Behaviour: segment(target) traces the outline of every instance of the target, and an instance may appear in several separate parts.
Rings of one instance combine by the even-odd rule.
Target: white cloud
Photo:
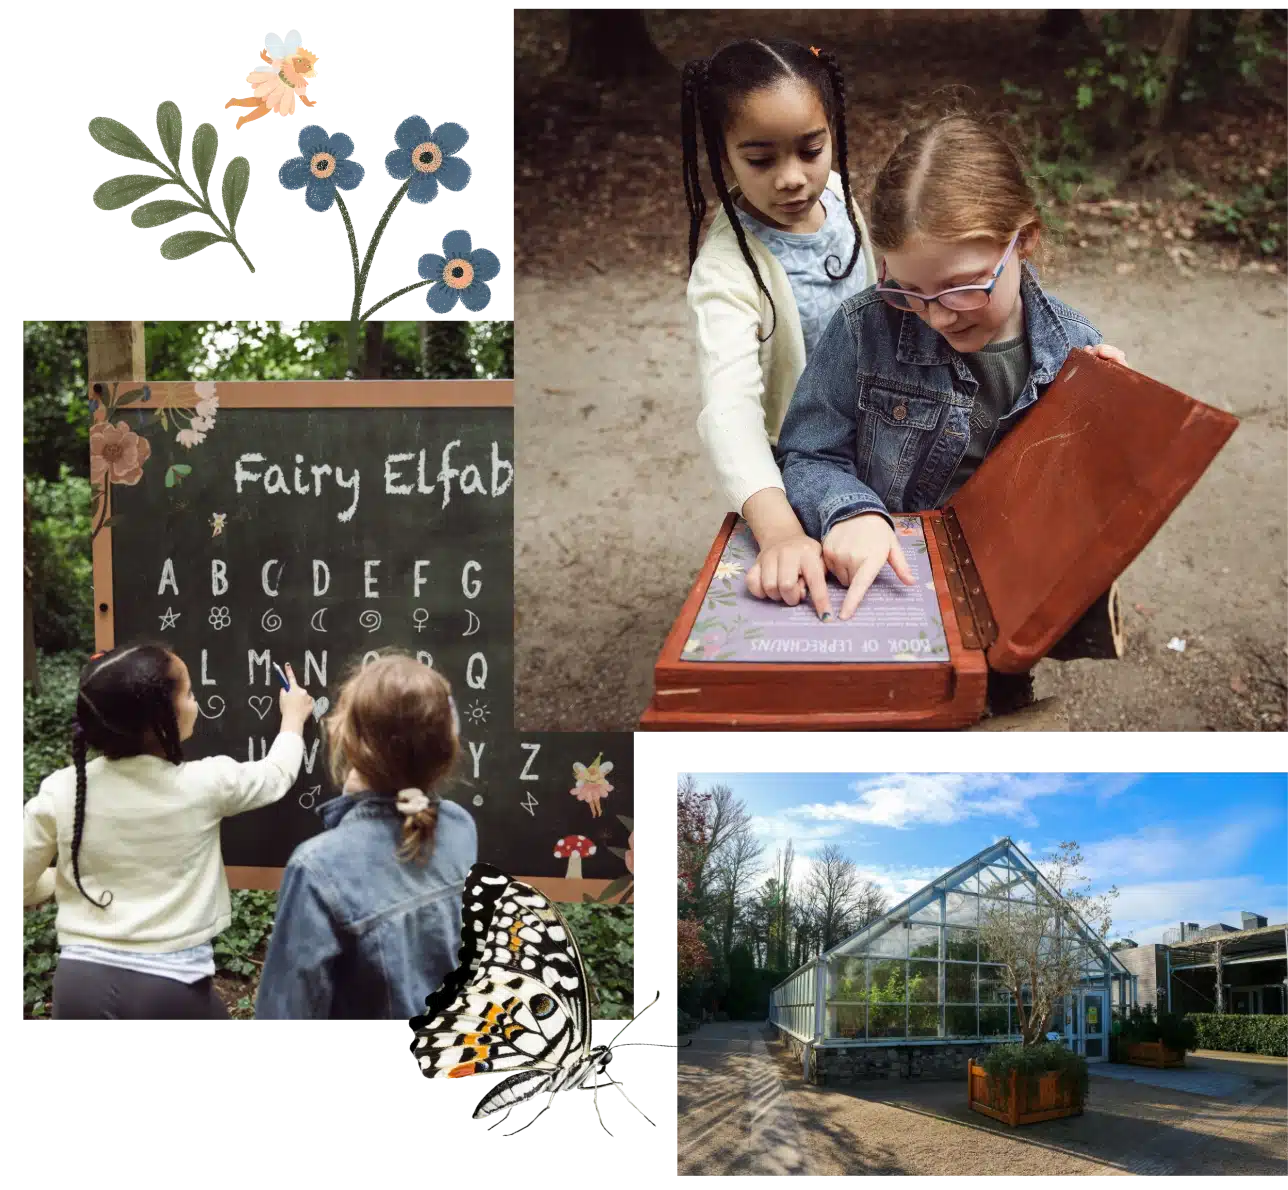
[[[1201,927],[1222,922],[1239,928],[1241,910],[1264,914],[1272,925],[1288,921],[1288,885],[1270,883],[1258,876],[1231,876],[1192,880],[1164,881],[1121,886],[1113,907],[1113,937],[1130,937],[1141,943],[1162,941],[1164,931],[1176,927],[1181,921],[1198,922]]]
[[[1106,785],[1106,777],[1057,774],[886,774],[857,777],[848,788],[858,795],[855,801],[805,804],[784,809],[781,814],[806,821],[854,823],[904,829],[923,824],[948,825],[978,816],[998,816],[1015,820],[1031,828],[1039,824],[1030,804],[1036,799],[1061,793],[1090,792],[1099,794]],[[1136,778],[1113,774],[1108,785],[1115,794]]]

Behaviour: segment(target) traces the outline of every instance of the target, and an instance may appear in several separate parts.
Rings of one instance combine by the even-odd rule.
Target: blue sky
[[[700,786],[726,782],[748,806],[769,867],[776,850],[792,838],[798,855],[806,856],[833,842],[897,902],[1000,837],[1008,835],[1036,862],[1063,840],[1077,840],[1087,861],[1084,870],[1097,890],[1118,886],[1112,937],[1130,936],[1141,942],[1160,941],[1163,931],[1183,920],[1239,926],[1241,910],[1264,914],[1274,923],[1288,921],[1288,779],[1282,774],[760,774],[695,774]]]

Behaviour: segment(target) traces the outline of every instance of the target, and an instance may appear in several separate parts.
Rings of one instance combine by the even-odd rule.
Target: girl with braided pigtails
[[[24,809],[24,904],[31,905],[55,896],[60,954],[53,990],[54,1018],[178,1019],[227,1018],[215,989],[212,938],[231,923],[230,897],[220,849],[221,819],[276,802],[294,784],[304,755],[303,732],[314,702],[286,667],[291,686],[280,693],[281,731],[263,760],[241,764],[225,755],[185,762],[182,745],[193,733],[199,711],[185,662],[161,645],[138,645],[95,655],[81,673],[73,732],[73,765],[50,775]]]
[[[698,419],[699,432],[731,505],[747,520],[761,551],[746,580],[751,594],[795,605],[808,595],[820,617],[831,615],[820,543],[806,534],[788,502],[775,452],[779,427],[810,352],[840,304],[873,282],[875,265],[863,219],[849,188],[844,79],[831,53],[786,40],[747,39],[727,45],[710,58],[687,62],[682,75],[682,128],[685,194],[690,218],[688,305],[695,323],[703,407]],[[699,132],[720,206],[699,249],[699,235],[708,208],[701,181]]]

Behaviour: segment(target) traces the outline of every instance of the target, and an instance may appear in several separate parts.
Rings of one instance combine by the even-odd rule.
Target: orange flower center
[[[439,168],[443,159],[442,151],[436,144],[427,141],[415,147],[412,152],[412,164],[417,171],[427,174],[431,174]]]
[[[110,442],[104,444],[101,453],[103,458],[110,463],[118,461],[121,457],[123,452],[123,444],[119,442]]]
[[[326,152],[318,152],[311,158],[310,169],[315,177],[322,179],[330,177],[334,172],[336,164],[335,159],[332,155]]]
[[[450,287],[457,289],[467,288],[472,282],[474,275],[473,267],[468,260],[459,258],[448,261],[444,269],[443,281]]]

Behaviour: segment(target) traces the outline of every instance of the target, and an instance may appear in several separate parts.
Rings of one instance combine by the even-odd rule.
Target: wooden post
[[[1215,1014],[1224,1014],[1224,1002],[1222,980],[1223,976],[1222,943],[1218,940],[1214,945],[1215,981]]]
[[[1124,649],[1124,636],[1119,588],[1116,580],[1107,591],[1099,597],[1065,635],[1047,654],[1050,659],[1064,661],[1080,659],[1121,659]]]
[[[90,383],[100,382],[144,380],[146,364],[144,327],[142,322],[89,322],[87,326],[88,335],[87,378]],[[99,534],[93,541],[93,566],[99,591],[112,590],[110,529]],[[94,612],[95,646],[100,651],[114,648],[113,617],[107,603],[96,603]]]

